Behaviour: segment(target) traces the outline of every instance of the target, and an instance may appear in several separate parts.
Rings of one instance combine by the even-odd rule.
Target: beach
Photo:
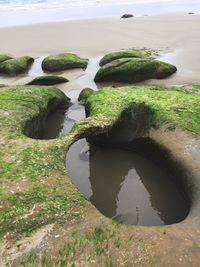
[[[73,52],[90,59],[99,59],[94,63],[98,65],[98,60],[108,52],[131,48],[141,48],[145,47],[149,49],[155,50],[158,55],[156,57],[166,62],[176,65],[178,72],[174,75],[164,80],[150,80],[144,83],[174,85],[196,84],[200,83],[200,57],[199,50],[200,36],[199,29],[200,15],[193,15],[183,14],[171,15],[166,15],[138,17],[129,19],[114,18],[94,19],[80,20],[29,25],[25,26],[11,27],[0,28],[1,44],[1,53],[7,53],[14,56],[30,55],[36,58],[63,52]],[[74,80],[85,72],[77,70],[72,73],[68,71],[64,73]],[[82,85],[77,85],[79,89],[85,86],[94,85],[91,78],[91,81]],[[20,83],[20,78],[16,81]],[[73,82],[73,87],[77,84]],[[40,72],[33,75],[41,74]],[[70,84],[66,85],[71,88]],[[11,79],[9,82],[15,81]]]
[[[197,11],[188,15],[189,9],[162,14],[154,12],[145,14],[145,12],[128,19],[122,19],[119,13],[110,16],[111,9],[104,17],[93,13],[94,17],[67,19],[57,16],[55,20],[43,21],[44,11],[27,11],[26,16],[32,14],[32,18],[16,21],[15,15],[9,23],[9,15],[4,23],[0,24],[0,54],[6,54],[14,57],[32,56],[35,60],[28,72],[14,77],[0,75],[1,101],[0,117],[2,124],[0,128],[2,137],[1,144],[4,149],[2,156],[3,169],[2,186],[2,226],[2,240],[0,256],[0,266],[11,266],[42,266],[38,262],[46,262],[48,266],[163,266],[199,266],[199,156],[200,147],[199,136],[199,86],[191,87],[200,83],[200,55],[199,51],[200,37],[199,27],[200,23],[200,15]],[[76,144],[79,139],[110,133],[113,127],[124,120],[127,124],[134,122],[131,131],[136,133],[135,141],[144,139],[150,146],[156,142],[164,150],[156,154],[153,146],[151,155],[160,158],[164,171],[169,159],[169,173],[173,173],[172,182],[173,189],[180,186],[180,191],[187,201],[189,217],[161,226],[136,223],[130,226],[114,222],[104,216],[77,190],[69,177],[66,154],[72,144]],[[177,72],[166,78],[160,79],[151,79],[135,84],[124,84],[115,82],[95,83],[94,79],[101,59],[107,53],[131,48],[146,49],[151,51],[154,58],[177,66]],[[5,85],[25,85],[36,77],[48,74],[41,69],[41,63],[46,56],[66,52],[71,52],[88,59],[87,69],[72,69],[54,73],[66,78],[70,81],[53,87],[29,86],[3,86]],[[62,135],[58,135],[49,140],[42,139],[39,134],[48,119],[53,129],[56,121],[50,119],[54,112],[60,110],[65,118],[71,119],[74,127]],[[113,155],[109,157],[111,161],[114,154],[119,162],[125,161],[125,169],[121,174],[116,167],[116,174],[126,178],[130,170],[137,174],[137,170],[133,165],[126,167],[128,161],[114,151]],[[71,160],[80,174],[82,184],[82,178],[85,174],[81,167],[80,157],[90,158],[85,146],[77,153],[78,165],[72,156]],[[83,88],[101,89],[107,85],[111,86],[95,92],[89,89],[85,102],[78,101],[79,94]],[[167,87],[152,86],[133,87],[146,84],[155,85],[162,85]],[[161,203],[156,197],[163,194],[158,190],[154,203]],[[100,187],[100,199],[107,192]],[[76,105],[85,113],[81,118]],[[67,114],[74,107],[74,118]],[[148,164],[140,169],[149,173]],[[171,210],[176,203],[176,199],[169,204]],[[128,85],[127,89],[122,87],[118,90],[117,85]],[[166,198],[171,201],[171,188]],[[98,171],[100,181],[105,175]],[[123,182],[120,182],[117,192],[123,187]],[[188,91],[183,89],[185,85],[191,86]],[[114,204],[118,204],[118,197],[114,197]],[[97,162],[102,170],[102,159]],[[0,21],[7,16],[3,12]],[[147,200],[152,201],[151,197],[147,194]],[[63,119],[63,125],[68,123]],[[112,183],[110,189],[114,191]],[[136,207],[136,214],[140,210]]]

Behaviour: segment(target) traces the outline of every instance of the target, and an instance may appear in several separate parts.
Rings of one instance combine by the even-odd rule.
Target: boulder
[[[132,14],[124,14],[120,17],[123,18],[131,18],[135,16]]]
[[[56,84],[68,82],[68,79],[65,78],[60,76],[52,75],[45,75],[47,76],[43,75],[45,76],[41,76],[34,79],[26,85],[56,85]]]
[[[5,54],[0,54],[0,63],[1,63],[9,59],[11,59],[13,58]]]
[[[135,49],[127,49],[129,50],[124,50],[116,52],[109,53],[102,58],[99,64],[102,66],[108,63],[109,63],[114,60],[121,58],[148,58],[151,54],[151,52],[147,50]]]
[[[114,81],[130,83],[143,81],[149,79],[160,79],[165,78],[171,75],[177,71],[176,67],[170,64],[163,62],[155,60],[148,59],[130,58],[122,58],[113,61],[100,68],[95,77],[95,82]]]
[[[43,70],[51,72],[58,71],[66,70],[74,68],[81,68],[85,69],[87,67],[88,61],[89,60],[81,58],[75,54],[69,53],[62,53],[64,54],[52,55],[48,56],[43,60],[42,65]]]
[[[25,57],[18,57],[13,59],[9,59],[1,63],[0,64],[0,73],[9,75],[10,76],[16,76],[19,74],[27,72],[34,60],[34,59],[28,56],[23,56]]]

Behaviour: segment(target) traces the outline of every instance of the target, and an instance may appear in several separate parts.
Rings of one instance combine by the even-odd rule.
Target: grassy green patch
[[[142,105],[146,107],[151,115],[151,120],[149,126],[150,127],[158,128],[165,124],[172,128],[179,127],[185,130],[198,134],[200,131],[200,108],[198,104],[200,98],[199,94],[187,92],[183,90],[169,89],[159,86],[145,86],[136,87],[124,87],[123,89],[105,88],[91,95],[87,101],[87,108],[89,111],[91,117],[99,118],[101,121],[104,117],[106,122],[108,120],[111,122],[117,120],[126,109],[131,114],[133,121],[136,113],[132,111],[137,109]],[[137,117],[140,117],[140,112]]]

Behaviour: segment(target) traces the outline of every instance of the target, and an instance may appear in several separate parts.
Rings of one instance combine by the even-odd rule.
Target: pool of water
[[[152,160],[144,154],[136,150],[133,151],[119,148],[115,148],[103,147],[89,144],[85,139],[81,139],[72,145],[67,153],[66,162],[66,166],[69,175],[76,186],[80,191],[102,214],[119,222],[130,225],[142,225],[146,226],[167,225],[180,222],[185,219],[189,211],[189,205],[184,195],[179,187],[176,183],[176,177],[168,170]]]

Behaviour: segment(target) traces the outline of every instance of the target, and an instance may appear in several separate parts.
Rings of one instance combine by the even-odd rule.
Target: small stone
[[[120,17],[123,18],[131,18],[135,16],[132,14],[124,14]]]
[[[54,85],[62,83],[64,83],[68,82],[68,79],[65,78],[60,76],[52,75],[47,75],[45,76],[41,76],[34,79],[26,85]]]

